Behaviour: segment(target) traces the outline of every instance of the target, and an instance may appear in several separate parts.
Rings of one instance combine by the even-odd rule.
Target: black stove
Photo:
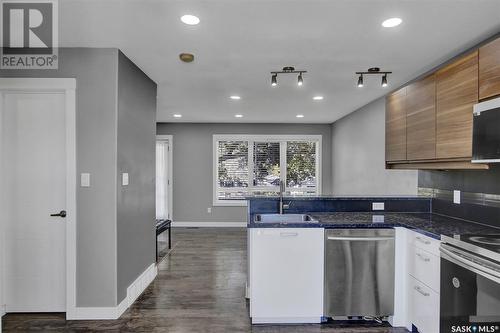
[[[451,237],[441,236],[442,243],[440,247],[441,258],[440,309],[440,333],[456,332],[457,326],[470,328],[472,332],[500,332],[500,234],[463,234]]]
[[[491,250],[498,251],[500,248],[500,235],[474,235],[472,236],[466,236],[461,240],[480,246],[485,246]]]
[[[445,245],[450,245],[455,248],[471,253],[473,255],[478,255],[482,258],[489,260],[500,262],[500,234],[463,234],[459,235],[454,235],[453,237],[443,236],[440,238]]]

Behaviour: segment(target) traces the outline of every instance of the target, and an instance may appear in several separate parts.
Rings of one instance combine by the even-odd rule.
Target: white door
[[[3,173],[3,186],[4,210],[3,214],[5,237],[4,254],[4,300],[7,312],[66,312],[66,278],[66,253],[65,218],[58,216],[49,216],[66,209],[66,144],[65,97],[64,93],[11,92],[5,91],[2,95],[0,107],[1,124],[0,133],[1,150],[0,150]]]
[[[171,138],[167,138],[167,136],[159,136],[156,142],[156,219],[172,219],[171,205],[172,203],[171,178],[172,171],[171,168],[171,153],[172,155],[171,146]]]

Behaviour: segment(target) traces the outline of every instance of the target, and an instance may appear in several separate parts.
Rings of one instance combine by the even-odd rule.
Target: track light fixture
[[[388,71],[382,71],[377,67],[372,67],[374,68],[370,68],[366,71],[355,72],[357,73],[355,74],[359,74],[358,82],[357,86],[361,88],[362,87],[364,86],[363,81],[363,75],[382,75],[382,79],[381,83],[382,87],[386,87],[388,84],[387,76],[388,74],[392,74],[392,72]]]
[[[381,86],[383,87],[387,87],[388,83],[387,82],[387,74],[385,74],[382,78]]]
[[[361,88],[362,87],[364,86],[363,81],[363,75],[361,74],[358,79],[358,81],[357,86]]]
[[[271,83],[272,87],[277,85],[277,78],[278,74],[298,74],[297,83],[298,87],[303,85],[303,73],[307,73],[307,71],[303,70],[295,70],[295,68],[291,66],[286,66],[288,67],[283,67],[282,71],[272,71]]]

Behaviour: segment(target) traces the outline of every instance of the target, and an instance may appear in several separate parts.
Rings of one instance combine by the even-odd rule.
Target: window
[[[271,195],[278,195],[280,182],[285,182],[287,194],[296,195],[317,195],[321,193],[320,179],[321,161],[321,135],[305,136],[287,135],[214,135],[214,205],[245,205],[245,197],[250,194]]]

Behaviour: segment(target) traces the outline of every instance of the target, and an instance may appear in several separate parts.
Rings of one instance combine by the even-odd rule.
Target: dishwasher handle
[[[362,237],[342,236],[328,236],[327,238],[328,240],[347,241],[385,241],[394,240],[394,237],[376,237],[378,236],[372,237]]]

